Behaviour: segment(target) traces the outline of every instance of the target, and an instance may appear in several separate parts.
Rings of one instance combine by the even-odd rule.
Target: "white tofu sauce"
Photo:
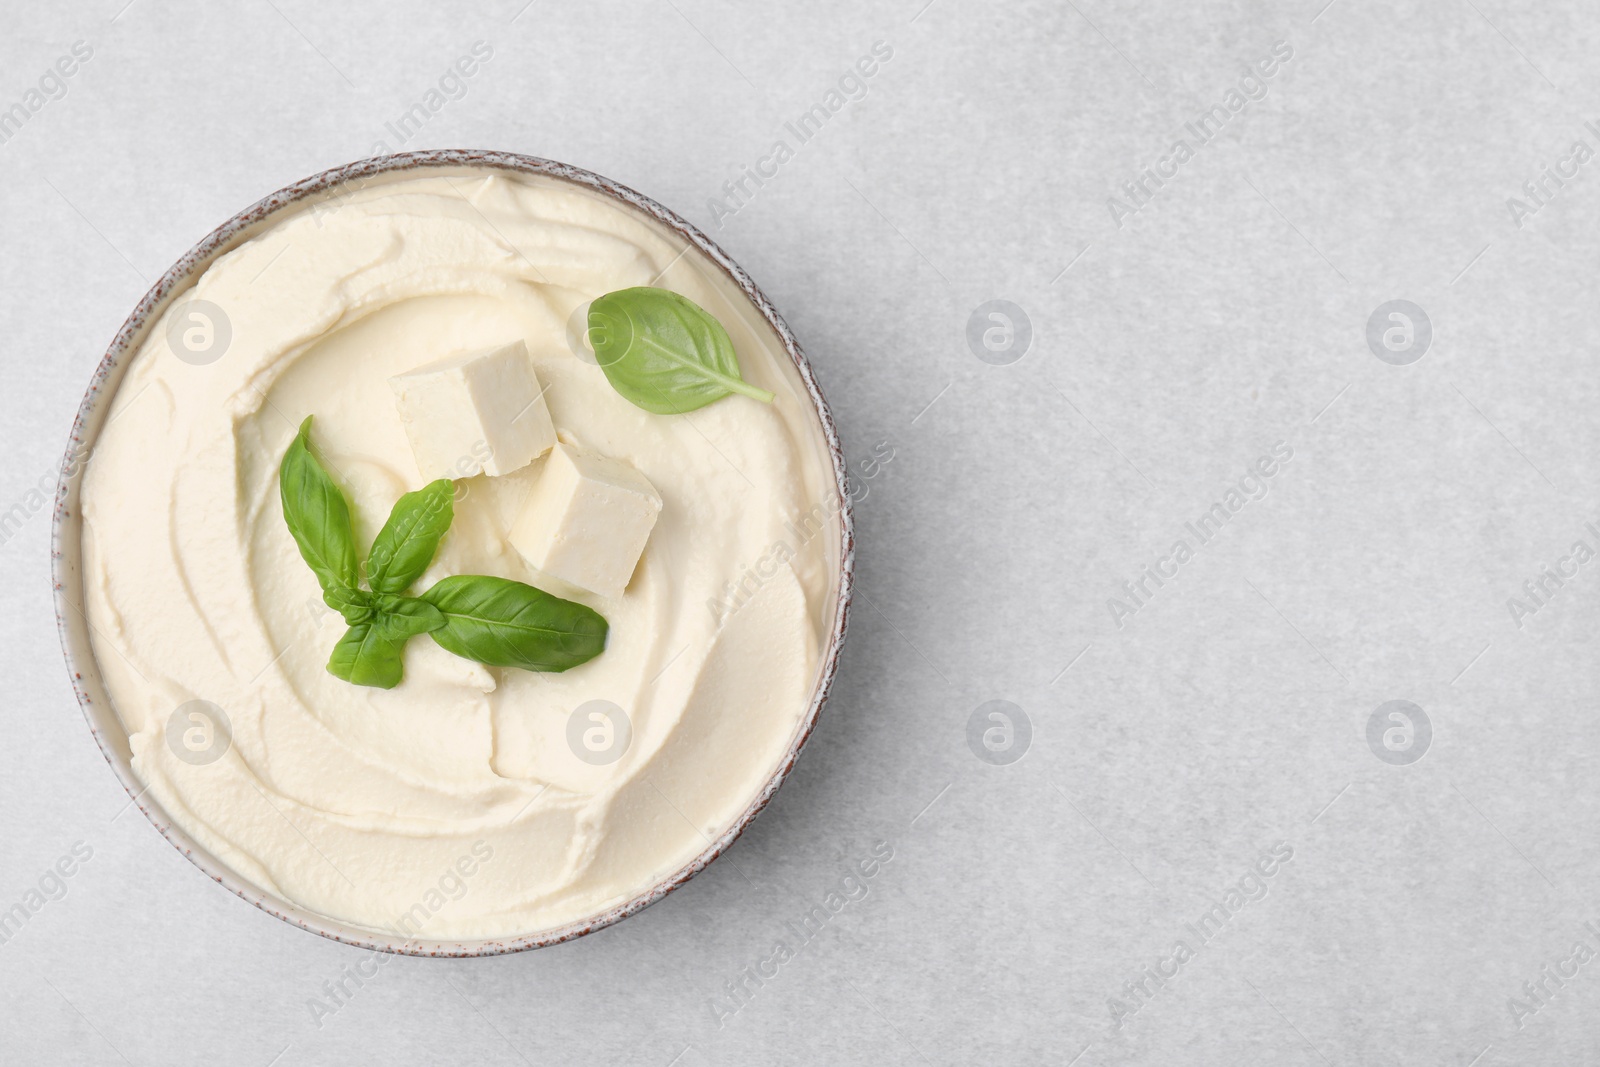
[[[176,357],[160,321],[134,357],[86,470],[83,495],[86,600],[97,661],[132,743],[134,772],[176,822],[246,881],[316,913],[376,932],[428,939],[510,938],[582,921],[638,895],[697,856],[747,809],[782,759],[809,704],[838,564],[834,516],[838,508],[822,432],[798,376],[776,337],[735,286],[669,231],[600,195],[562,181],[484,171],[390,179],[284,218],[211,266],[192,292],[227,315],[226,350],[208,364]],[[352,686],[324,670],[344,623],[326,607],[282,520],[276,467],[300,420],[315,414],[314,440],[350,498],[362,557],[397,497],[424,484],[387,379],[444,356],[519,341],[525,342],[562,439],[635,466],[659,492],[664,506],[625,593],[605,598],[536,573],[505,540],[549,455],[505,476],[461,479],[454,523],[419,590],[450,574],[493,574],[527,582],[595,608],[611,623],[609,646],[597,659],[559,675],[481,667],[418,637],[406,646],[404,683],[390,691]],[[674,289],[705,307],[730,329],[746,379],[778,394],[772,406],[734,395],[686,416],[654,416],[630,404],[567,345],[568,316],[584,302],[611,290],[651,283]],[[221,756],[200,759],[168,730],[176,711],[196,699],[223,709],[233,736]],[[573,715],[593,700],[623,709],[626,727]]]

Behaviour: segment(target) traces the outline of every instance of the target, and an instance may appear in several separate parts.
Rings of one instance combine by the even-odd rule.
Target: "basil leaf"
[[[375,612],[374,600],[370,594],[362,590],[336,586],[324,591],[323,600],[332,608],[340,613],[348,625],[354,625],[371,620]]]
[[[449,652],[487,665],[515,667],[531,671],[560,672],[588,661],[603,652],[609,627],[604,618],[590,608],[557,597],[520,582],[483,575],[461,575],[444,578],[422,594],[422,598],[439,609],[447,621],[430,636]]]
[[[416,635],[436,630],[446,625],[446,618],[438,608],[419,598],[383,594],[376,598],[378,628],[386,635],[403,640]]]
[[[350,590],[358,588],[356,553],[348,505],[342,492],[312,452],[310,446],[311,417],[307,417],[282,459],[279,472],[280,492],[285,520],[303,558],[316,575],[325,594],[340,587]]]
[[[588,317],[589,339],[601,367],[615,390],[634,405],[656,414],[674,414],[693,411],[735,392],[770,404],[774,394],[744,382],[732,343],[722,324],[695,303],[667,289],[638,287],[608,293],[592,302]]]
[[[351,626],[334,648],[327,666],[328,671],[340,679],[364,686],[392,689],[402,681],[404,638],[396,638],[384,632],[381,618]]]
[[[370,588],[377,593],[399,594],[411,585],[428,567],[453,519],[453,483],[446,479],[439,479],[417,491],[405,494],[395,504],[387,521],[376,537],[368,558],[367,577]]]

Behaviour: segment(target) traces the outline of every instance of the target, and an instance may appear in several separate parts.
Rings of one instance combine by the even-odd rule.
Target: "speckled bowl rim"
[[[815,728],[837,672],[852,594],[854,555],[853,513],[845,458],[832,414],[798,341],[768,299],[739,266],[699,229],[643,194],[590,171],[547,159],[490,150],[434,150],[375,157],[325,171],[271,194],[228,220],[181,257],[150,289],[123,324],[98,367],[76,415],[56,494],[51,547],[56,619],[72,683],[92,734],[132,800],[162,835],[209,877],[264,911],[305,930],[348,945],[400,954],[441,957],[488,957],[563,943],[619,922],[658,901],[690,880],[723,853],[765,808],[790,773]],[[830,452],[839,504],[840,566],[837,604],[808,710],[779,766],[745,811],[694,860],[634,898],[594,916],[566,926],[507,939],[461,940],[395,939],[336,921],[265,892],[235,874],[173,822],[132,773],[126,732],[106,692],[90,643],[82,606],[81,523],[77,508],[83,458],[92,448],[130,358],[171,300],[186,290],[215,259],[243,243],[280,214],[348,183],[379,176],[453,168],[490,169],[551,177],[591,189],[648,216],[682,236],[734,282],[778,336],[805,385]]]

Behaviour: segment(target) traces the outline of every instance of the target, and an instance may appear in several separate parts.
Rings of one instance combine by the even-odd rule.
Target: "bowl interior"
[[[97,369],[78,412],[62,468],[54,512],[52,561],[59,630],[72,682],[93,735],[130,796],[160,832],[212,879],[269,913],[322,936],[353,945],[414,955],[459,956],[494,955],[563,942],[616,922],[654,903],[698,873],[732,843],[782,784],[814,728],[834,676],[848,616],[853,566],[853,527],[845,461],[832,416],[799,345],[772,305],[742,270],[699,230],[641,194],[590,172],[552,161],[505,153],[469,150],[420,152],[380,157],[324,172],[272,194],[229,220],[189,251],[158,280],[122,326]],[[92,649],[82,586],[82,526],[77,503],[82,474],[100,430],[112,413],[118,386],[132,358],[167,306],[191,287],[209,265],[285,215],[362,186],[433,173],[481,174],[488,168],[576,183],[606,196],[675,236],[705,269],[724,272],[746,296],[755,326],[769,331],[787,355],[798,394],[810,397],[824,469],[832,472],[831,491],[839,493],[835,520],[824,529],[824,552],[834,576],[820,609],[824,638],[810,703],[775,773],[731,826],[689,863],[629,901],[568,926],[497,940],[465,941],[407,939],[330,919],[266,892],[238,876],[175,824],[133,773],[128,736],[103,684]]]

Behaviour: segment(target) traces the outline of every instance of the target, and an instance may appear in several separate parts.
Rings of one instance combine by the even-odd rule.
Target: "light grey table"
[[[0,1062],[22,1064],[969,1064],[1570,1064],[1600,1061],[1599,690],[1600,565],[1572,546],[1600,550],[1600,413],[1594,278],[1600,258],[1600,23],[1591,5],[1487,0],[988,5],[971,0],[753,5],[702,0],[327,4],[296,0],[9,4],[0,46],[0,148],[0,524],[3,528],[0,904],[41,903],[0,947]],[[48,494],[74,408],[102,350],[151,280],[211,227],[275,187],[377,150],[495,147],[574,162],[639,188],[706,228],[768,291],[808,347],[862,484],[858,599],[839,685],[795,778],[729,856],[656,908],[575,944],[494,960],[372,959],[283,925],[206,881],[133,810],[91,741],[61,669],[47,578]],[[843,885],[855,891],[813,936],[795,933],[801,918]],[[478,41],[493,52],[475,75],[427,96]],[[875,847],[894,852],[869,881],[842,881]]]

